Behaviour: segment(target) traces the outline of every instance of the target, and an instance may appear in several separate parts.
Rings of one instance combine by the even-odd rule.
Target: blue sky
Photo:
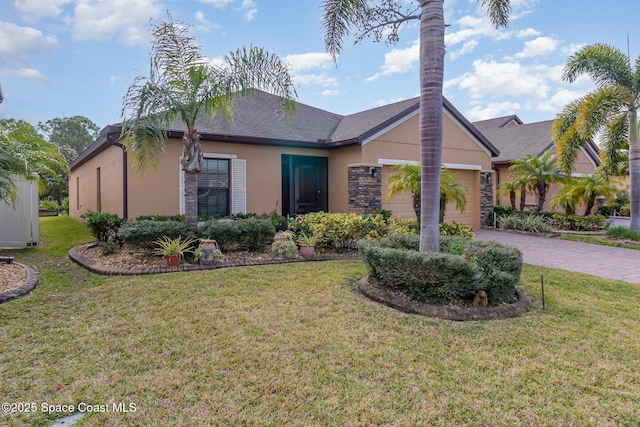
[[[245,45],[261,46],[277,54],[292,64],[300,102],[340,114],[348,114],[416,96],[419,91],[418,73],[417,22],[402,26],[399,44],[391,46],[366,40],[356,46],[350,39],[335,65],[324,51],[323,33],[320,21],[321,0],[0,0],[0,82],[6,99],[0,106],[0,118],[24,119],[34,124],[56,117],[86,116],[101,127],[119,122],[123,96],[135,77],[148,74],[148,22],[151,17],[163,17],[169,9],[175,21],[185,21],[193,25],[192,34],[201,46],[204,56],[214,60]],[[640,52],[640,3],[636,0],[514,0],[510,26],[506,29],[494,30],[474,0],[445,0],[445,15],[448,26],[446,36],[445,95],[471,122],[516,113],[527,123],[553,119],[564,105],[592,89],[594,84],[586,78],[569,85],[561,80],[562,67],[570,54],[580,47],[592,43],[608,43],[626,52],[629,36],[631,57],[635,60]]]

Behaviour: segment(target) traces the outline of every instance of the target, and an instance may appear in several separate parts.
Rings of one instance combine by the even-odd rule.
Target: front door
[[[328,184],[328,162],[326,157],[297,156],[293,155],[282,155],[282,174],[283,182],[282,186],[283,198],[283,215],[288,216],[328,210],[328,196],[327,192]]]

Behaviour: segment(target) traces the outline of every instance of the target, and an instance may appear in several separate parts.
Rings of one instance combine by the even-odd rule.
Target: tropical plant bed
[[[134,274],[157,273],[175,270],[167,267],[164,257],[158,256],[149,251],[133,247],[125,244],[120,248],[109,254],[103,254],[102,249],[99,244],[94,242],[76,246],[70,251],[70,255],[73,260],[95,272],[109,274]],[[210,265],[200,265],[191,257],[186,260],[182,260],[178,269],[183,270],[213,268],[232,266],[260,264],[272,264],[282,262],[292,262],[308,260],[297,254],[288,259],[272,255],[268,246],[264,251],[255,252],[239,251],[225,252],[223,261],[214,263]],[[309,260],[341,259],[348,259],[360,256],[356,253],[348,253],[346,254],[317,256]]]

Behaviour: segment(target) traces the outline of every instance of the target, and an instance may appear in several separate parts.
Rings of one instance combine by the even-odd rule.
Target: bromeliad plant
[[[177,255],[181,257],[186,253],[190,253],[193,252],[192,246],[195,240],[188,238],[184,239],[180,236],[174,239],[172,239],[166,236],[162,236],[164,237],[159,238],[154,242],[156,246],[154,253],[164,256]]]

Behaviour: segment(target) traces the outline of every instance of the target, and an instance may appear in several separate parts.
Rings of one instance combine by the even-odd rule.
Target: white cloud
[[[311,85],[325,87],[333,87],[338,86],[338,80],[335,78],[320,74],[306,74],[302,75],[295,75],[293,78],[296,83],[302,86],[307,85],[307,86]]]
[[[469,120],[474,121],[485,120],[508,115],[517,114],[522,107],[518,102],[492,102],[485,106],[475,105],[471,110],[467,111],[465,115]]]
[[[217,8],[223,9],[229,4],[233,3],[236,0],[199,0],[203,3],[210,4]]]
[[[48,53],[57,46],[57,40],[51,36],[46,36],[39,30],[29,27],[22,27],[10,22],[0,22],[0,56],[9,55],[23,56],[36,54],[41,55]]]
[[[342,92],[339,90],[325,90],[320,94],[323,96],[337,96],[341,94]]]
[[[539,36],[540,32],[532,28],[528,28],[523,30],[518,31],[517,36],[517,37],[522,38],[528,37]]]
[[[22,13],[24,18],[28,20],[34,20],[41,17],[56,17],[62,14],[64,6],[73,2],[75,0],[15,0],[14,3],[16,9]]]
[[[29,27],[22,27],[10,22],[0,22],[0,70],[4,75],[8,75],[39,82],[49,82],[48,78],[35,69],[28,67],[28,58],[31,56],[43,56],[48,54],[58,46],[56,38],[51,36],[46,36],[39,30]]]
[[[212,30],[213,29],[219,29],[220,25],[216,23],[214,23],[206,19],[204,13],[201,11],[196,11],[195,16],[196,21],[200,24],[196,26],[197,29],[204,32],[208,32]]]
[[[3,74],[34,81],[44,83],[49,83],[49,79],[37,70],[32,68],[15,68],[13,69],[1,69]]]
[[[401,74],[409,71],[413,69],[414,65],[419,59],[420,45],[419,40],[416,40],[410,47],[401,49],[394,49],[384,55],[384,64],[380,67],[381,71],[366,79],[366,81],[373,81],[383,76],[393,74]]]
[[[444,88],[456,87],[469,93],[472,98],[510,96],[508,97],[523,96],[539,100],[545,99],[550,88],[548,83],[550,70],[548,66],[540,65],[526,66],[516,62],[503,62],[476,60],[473,64],[473,72],[468,72],[458,77],[449,80],[444,83]]]
[[[520,58],[529,58],[547,55],[556,51],[557,50],[558,42],[556,39],[549,37],[539,37],[533,40],[525,42],[525,46],[523,50],[515,55],[515,57]]]
[[[581,97],[586,93],[582,92],[574,91],[563,89],[558,91],[548,100],[542,102],[537,105],[537,109],[543,111],[548,111],[556,113],[560,112],[565,106]]]
[[[390,98],[386,100],[384,99],[378,99],[375,103],[375,105],[379,107],[382,106],[398,102],[402,101],[406,98],[400,97],[396,97],[398,98]]]
[[[155,17],[161,12],[161,6],[154,0],[78,0],[75,11],[74,37],[78,40],[107,40],[117,37],[120,42],[127,45],[144,44],[148,39],[145,26],[150,17]]]
[[[258,13],[257,4],[254,0],[243,0],[239,8],[240,11],[243,11],[244,15],[243,16],[243,20],[250,21],[254,19],[256,14]]]
[[[298,72],[314,68],[330,69],[333,65],[333,59],[329,53],[319,52],[307,52],[309,53],[287,55],[284,60],[292,66],[295,72]]]

